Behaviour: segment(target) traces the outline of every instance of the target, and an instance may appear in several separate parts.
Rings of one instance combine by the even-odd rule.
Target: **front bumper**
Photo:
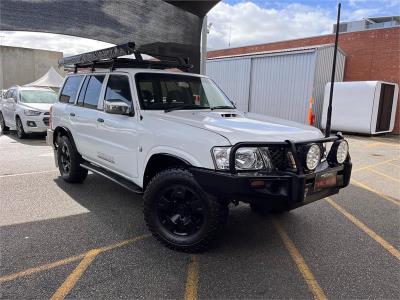
[[[242,201],[248,203],[262,201],[269,201],[273,202],[280,201],[287,203],[290,208],[295,208],[338,193],[340,189],[345,187],[349,184],[351,175],[352,163],[349,161],[339,167],[327,168],[319,172],[308,174],[284,174],[276,175],[246,174],[242,173],[234,174],[198,168],[192,168],[191,170],[195,178],[202,188],[208,193],[217,197],[232,200]],[[321,189],[315,188],[315,178],[320,174],[336,172],[336,179],[337,185],[332,187]]]
[[[304,172],[301,161],[297,154],[299,148],[308,143],[317,143],[332,142],[344,138],[340,136],[332,137],[298,143],[287,141],[287,146],[292,152],[298,168],[297,172],[289,171],[279,171],[274,173],[258,172],[238,172],[234,166],[234,156],[236,151],[241,147],[248,147],[250,146],[261,147],[269,146],[265,143],[241,143],[233,146],[230,155],[230,168],[229,172],[198,168],[192,168],[191,170],[196,180],[205,191],[210,194],[222,199],[241,201],[249,203],[258,202],[281,202],[287,205],[289,209],[292,209],[338,193],[340,189],[346,187],[350,181],[352,166],[350,155],[342,165],[333,166],[329,165],[327,161],[321,162],[317,169],[312,172]],[[336,185],[323,188],[316,187],[316,178],[325,175],[329,175],[336,176]]]
[[[27,133],[45,133],[49,127],[49,115],[45,115],[42,113],[41,115],[37,116],[31,116],[21,115],[20,117],[23,124],[24,130]]]

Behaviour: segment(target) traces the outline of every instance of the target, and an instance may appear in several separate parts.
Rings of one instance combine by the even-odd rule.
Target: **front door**
[[[133,116],[113,114],[108,113],[103,111],[99,111],[99,116],[98,129],[95,137],[98,143],[96,151],[97,159],[101,160],[103,165],[117,173],[125,177],[134,178],[138,176],[137,165],[138,137],[138,113]],[[114,73],[109,75],[104,94],[104,100],[117,102],[122,101],[133,106],[133,92],[130,77],[125,74],[116,74]]]

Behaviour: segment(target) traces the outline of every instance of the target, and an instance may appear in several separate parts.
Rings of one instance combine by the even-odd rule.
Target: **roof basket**
[[[189,63],[189,59],[187,58],[167,56],[161,54],[145,53],[155,58],[157,60],[144,60],[141,53],[135,49],[135,42],[128,42],[130,43],[123,44],[108,48],[85,53],[59,59],[59,67],[63,66],[67,69],[73,69],[75,73],[80,68],[90,68],[94,71],[97,68],[108,68],[113,71],[116,68],[140,68],[167,69],[175,68],[186,72],[193,68],[193,65]],[[129,58],[120,58],[118,57],[134,54],[135,59]]]

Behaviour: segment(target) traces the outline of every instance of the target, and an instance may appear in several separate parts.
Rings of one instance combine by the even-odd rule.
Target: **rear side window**
[[[83,107],[83,103],[87,87],[90,77],[91,76],[87,76],[84,81],[82,85],[81,89],[79,93],[77,104],[79,106]]]
[[[132,102],[131,90],[130,89],[129,79],[127,76],[123,75],[110,75],[108,81],[105,96],[105,100],[111,102],[117,102],[122,101],[129,104]]]
[[[75,101],[78,91],[81,82],[83,78],[83,76],[72,76],[67,78],[63,88],[60,94],[60,96],[59,101],[63,103],[68,103],[73,104]]]
[[[84,98],[83,106],[87,108],[97,109],[99,98],[101,92],[102,84],[104,80],[105,76],[103,75],[95,75],[90,77],[88,81]]]

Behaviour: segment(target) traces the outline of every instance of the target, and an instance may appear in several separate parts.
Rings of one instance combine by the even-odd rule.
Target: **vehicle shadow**
[[[6,136],[13,140],[13,143],[18,143],[31,146],[42,146],[47,143],[46,142],[46,134],[44,133],[33,133],[29,134],[26,138],[22,139],[18,138],[15,131],[10,131],[0,134],[0,136]]]

